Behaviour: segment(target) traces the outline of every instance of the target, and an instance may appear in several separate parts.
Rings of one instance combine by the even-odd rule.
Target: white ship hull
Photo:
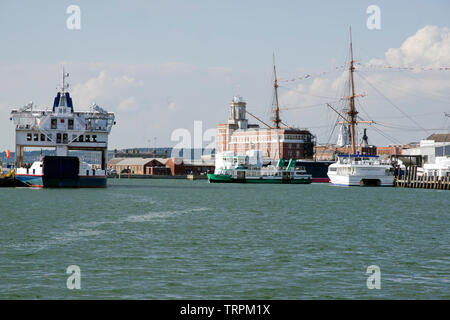
[[[394,184],[394,177],[392,176],[381,177],[377,176],[358,176],[340,175],[336,175],[328,174],[330,181],[333,185],[346,186],[361,186],[368,185],[381,186],[392,187]],[[369,180],[374,183],[364,183]]]
[[[392,187],[394,184],[394,180],[393,167],[388,164],[383,164],[375,158],[370,158],[366,156],[361,159],[359,155],[358,157],[346,157],[339,158],[337,162],[329,166],[327,173],[331,183],[334,185],[347,186],[387,186]]]

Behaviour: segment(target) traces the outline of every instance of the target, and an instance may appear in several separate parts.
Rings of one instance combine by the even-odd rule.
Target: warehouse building
[[[178,158],[147,158],[131,157],[129,158],[112,158],[108,163],[108,168],[115,170],[119,174],[126,174],[128,173],[138,175],[169,176],[174,176],[190,174],[204,174],[215,170],[214,160],[201,160],[195,161]]]

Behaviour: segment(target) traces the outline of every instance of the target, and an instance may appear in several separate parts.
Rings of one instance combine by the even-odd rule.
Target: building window
[[[74,120],[72,119],[68,119],[68,128],[69,130],[73,129],[74,125]]]
[[[51,118],[51,129],[57,129],[57,119],[55,118]]]
[[[32,134],[31,133],[27,133],[27,141],[32,141]]]
[[[61,143],[61,136],[62,138],[61,133],[57,133],[57,140],[56,138],[57,142],[56,140],[57,143]]]
[[[34,141],[39,141],[39,136],[36,132],[34,135]]]
[[[84,140],[84,136],[82,135],[80,135],[78,139],[79,142],[83,142]]]
[[[44,134],[40,134],[40,141],[45,141],[46,139],[45,140],[45,135]]]
[[[85,138],[85,142],[90,142],[90,135],[86,135]]]
[[[69,134],[65,133],[63,135],[63,143],[66,144],[68,143],[68,135]]]
[[[96,138],[98,137],[96,135],[92,135],[92,142],[97,142]]]

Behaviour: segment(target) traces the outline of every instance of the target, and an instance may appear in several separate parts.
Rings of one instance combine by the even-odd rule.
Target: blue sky
[[[88,103],[86,97],[91,97],[108,109],[117,112],[118,122],[111,136],[111,147],[146,146],[148,140],[157,137],[159,145],[174,145],[169,138],[174,129],[182,127],[192,129],[194,120],[204,120],[204,128],[212,128],[218,123],[226,120],[229,101],[237,92],[249,101],[249,109],[267,118],[271,97],[270,89],[272,52],[275,52],[280,77],[322,71],[343,63],[347,53],[348,41],[348,27],[352,26],[356,59],[367,61],[374,59],[385,59],[385,53],[391,48],[399,48],[407,39],[426,26],[436,26],[445,36],[450,12],[450,2],[445,0],[415,1],[173,1],[1,1],[0,5],[0,84],[4,89],[0,97],[0,150],[13,147],[13,128],[8,118],[9,107],[22,105],[31,100],[42,106],[51,104],[60,75],[61,64],[65,64],[71,74],[70,83],[82,97],[74,97],[74,101]],[[286,112],[284,116],[301,127],[329,126],[331,116],[305,118],[297,113]],[[66,9],[71,3],[81,7],[81,30],[67,30],[66,25]],[[366,28],[367,7],[374,4],[381,8],[381,30],[370,30]],[[424,138],[425,132],[392,132],[402,142]],[[395,102],[416,114],[422,112],[421,105],[411,106],[411,101],[399,97]],[[431,93],[440,97],[450,96],[449,88],[445,86]],[[429,81],[444,80],[446,84],[450,78],[449,74],[436,73]],[[449,111],[445,104],[437,102],[432,112]],[[394,143],[381,137],[374,138],[378,144]],[[422,125],[426,127],[438,120],[426,120]],[[102,94],[91,93],[96,88],[103,90]],[[285,103],[295,104],[299,101],[285,99]],[[324,129],[323,136],[319,141],[326,140],[327,133]],[[95,81],[103,86],[96,87]]]

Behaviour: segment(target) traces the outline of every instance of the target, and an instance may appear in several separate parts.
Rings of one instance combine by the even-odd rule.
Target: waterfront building
[[[250,124],[246,116],[249,112],[246,109],[246,103],[242,97],[237,96],[232,99],[230,107],[230,114],[227,123],[217,124],[216,147],[216,154],[228,151],[232,151],[239,154],[244,154],[250,150],[261,150],[263,159],[274,159],[276,160],[281,158],[290,159],[294,158],[299,159],[313,159],[314,136],[306,129],[302,129],[278,126],[261,128],[258,124]]]
[[[143,175],[174,176],[190,174],[205,174],[208,172],[213,172],[215,167],[214,164],[214,160],[192,160],[180,158],[152,158],[130,157],[128,158],[113,158],[108,163],[108,169],[117,171],[117,174],[124,174]]]

